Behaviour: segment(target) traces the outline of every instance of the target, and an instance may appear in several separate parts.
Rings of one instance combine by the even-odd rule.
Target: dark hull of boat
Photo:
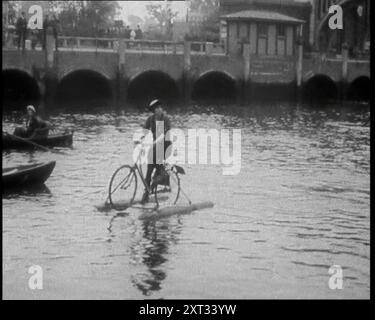
[[[72,145],[73,141],[73,133],[58,135],[51,135],[46,138],[38,139],[31,139],[30,141],[46,147],[68,147]],[[16,138],[14,138],[8,135],[3,135],[3,149],[32,149],[36,147],[30,143],[21,140]]]
[[[54,161],[50,161],[52,162],[34,164],[32,165],[26,165],[8,168],[3,168],[2,175],[3,190],[6,189],[15,188],[20,189],[32,186],[38,185],[42,185],[49,177],[54,169],[56,162]]]

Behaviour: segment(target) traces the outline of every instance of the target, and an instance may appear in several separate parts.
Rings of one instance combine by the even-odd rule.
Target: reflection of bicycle
[[[146,191],[152,200],[151,196],[154,197],[157,209],[159,206],[159,202],[165,202],[173,205],[177,203],[180,193],[180,181],[179,174],[184,174],[184,170],[180,167],[176,165],[170,165],[165,162],[162,166],[162,173],[158,172],[158,174],[154,173],[151,180],[151,187],[147,185],[143,174],[141,162],[142,156],[146,154],[146,144],[136,140],[136,150],[136,159],[133,165],[124,165],[118,168],[113,174],[110,181],[108,199],[112,207],[117,210],[124,210],[134,204],[134,200],[137,192],[137,188],[138,184],[137,179],[137,172]]]

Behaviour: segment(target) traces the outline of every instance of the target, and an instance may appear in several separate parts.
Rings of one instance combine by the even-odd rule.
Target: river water
[[[75,299],[244,298],[370,298],[370,107],[361,105],[334,105],[316,108],[289,104],[269,104],[252,106],[216,105],[175,106],[168,110],[174,127],[184,129],[195,128],[242,129],[242,155],[241,170],[238,175],[224,176],[220,165],[184,165],[186,175],[182,177],[182,186],[194,202],[210,200],[215,204],[214,208],[155,221],[139,220],[141,209],[136,208],[124,213],[98,211],[94,206],[104,202],[110,176],[119,165],[132,162],[132,135],[149,114],[130,108],[120,111],[110,108],[53,110],[48,119],[61,129],[74,129],[73,149],[64,149],[67,155],[53,154],[41,151],[3,153],[3,166],[55,159],[58,164],[43,189],[3,196],[3,294],[5,299]],[[43,290],[30,290],[28,284],[31,265],[39,265],[43,271]],[[331,290],[329,268],[334,265],[342,267],[343,289]],[[12,130],[15,125],[13,116],[5,115],[2,122],[5,129]]]

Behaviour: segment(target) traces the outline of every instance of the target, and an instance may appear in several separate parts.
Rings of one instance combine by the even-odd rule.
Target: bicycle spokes
[[[171,170],[168,170],[169,180],[169,185],[159,185],[156,194],[157,200],[164,205],[175,205],[178,200],[180,192],[180,181],[177,173]]]
[[[110,182],[109,191],[109,200],[112,206],[116,209],[123,209],[130,206],[134,200],[136,192],[137,186],[137,180],[134,168],[126,165],[117,169],[113,175]]]
[[[132,180],[131,176],[134,176],[130,173],[128,176],[119,183],[117,185],[113,190],[111,193],[112,194],[117,191],[117,190],[120,186],[120,189],[126,190],[130,185]],[[130,183],[128,184],[126,184],[129,179],[130,177]]]

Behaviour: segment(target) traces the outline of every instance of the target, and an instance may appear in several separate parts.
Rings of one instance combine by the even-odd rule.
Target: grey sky
[[[142,19],[148,15],[146,8],[147,3],[163,3],[163,1],[118,1],[122,10],[120,15],[119,18],[124,20],[127,21],[126,17],[130,14],[132,14],[138,16]],[[172,4],[171,5],[173,10],[178,12],[179,14],[178,18],[182,18],[184,17],[186,13],[187,7],[186,1],[167,1]]]

